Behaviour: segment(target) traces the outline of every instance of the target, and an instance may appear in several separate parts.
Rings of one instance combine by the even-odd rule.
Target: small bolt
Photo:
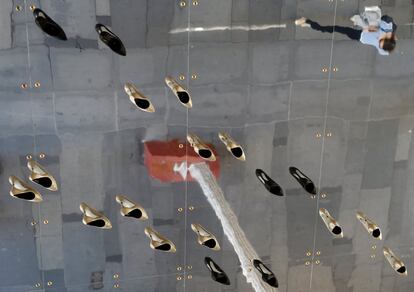
[[[322,134],[318,132],[318,133],[315,134],[316,139],[317,138],[321,138],[322,136]]]
[[[40,159],[44,159],[46,155],[44,153],[40,153],[39,156]]]
[[[53,284],[53,282],[52,281],[48,281],[47,284],[47,286],[52,286]]]
[[[15,9],[17,10],[15,11],[22,11],[22,6],[20,5],[16,5]]]
[[[181,142],[179,145],[179,148],[183,148],[184,146]]]
[[[197,6],[199,4],[198,1],[194,1],[192,2],[193,6]]]
[[[46,218],[43,222],[43,224],[47,225],[49,222]]]
[[[34,286],[37,288],[41,287],[41,284],[40,283],[36,283]]]
[[[180,4],[181,7],[185,7],[186,6],[186,2],[185,1],[181,1]]]
[[[334,67],[333,70],[333,72],[338,72],[338,68],[336,67]]]
[[[193,268],[191,267],[193,266],[189,265],[188,264],[187,269],[191,270]]]
[[[113,277],[114,279],[118,279],[119,278],[119,274],[114,274]]]
[[[325,73],[328,72],[328,68],[324,67],[320,70]]]
[[[194,206],[190,206],[188,209],[191,211],[193,211],[195,209]]]
[[[117,283],[112,286],[115,288],[119,288],[119,284]]]
[[[192,279],[192,275],[188,275],[187,278],[188,279]]]
[[[377,246],[375,245],[374,244],[371,248],[374,250],[376,250]]]
[[[316,255],[320,256],[318,255],[321,255],[321,251],[317,251],[316,254]]]
[[[317,259],[315,262],[316,265],[319,265],[320,263],[319,259],[318,261]]]
[[[306,251],[306,256],[310,257],[311,256],[311,252],[309,250],[307,253]]]
[[[316,195],[311,195],[310,197],[311,199],[315,199],[316,197]]]
[[[34,226],[38,223],[35,221],[33,221],[30,223],[32,227],[33,226]]]
[[[37,88],[39,88],[41,84],[39,83],[41,82],[37,81],[34,83],[34,87]]]
[[[323,199],[327,197],[327,194],[326,193],[322,193],[321,196]]]
[[[191,79],[195,80],[196,78],[197,80],[197,75],[196,74],[192,74],[191,77]]]
[[[36,10],[36,6],[32,4],[32,5],[29,6],[29,7],[32,12],[35,8]]]
[[[181,268],[183,267],[179,266],[177,267],[177,271],[181,271],[183,269]]]
[[[179,276],[177,277],[177,281],[181,281],[183,279],[181,278],[183,277]]]
[[[183,211],[183,207],[182,209],[181,207],[177,209],[178,212],[182,212]]]
[[[328,137],[332,137],[332,133],[330,132],[329,132],[325,135]]]
[[[26,155],[26,159],[29,160],[33,159],[32,158],[32,156],[33,155],[30,154]]]
[[[28,87],[27,83],[21,83],[20,87],[23,89],[27,89]]]
[[[309,266],[311,264],[309,263],[311,262],[307,261],[305,262],[305,266]]]
[[[185,80],[185,76],[184,75],[180,75],[179,78],[181,80]]]

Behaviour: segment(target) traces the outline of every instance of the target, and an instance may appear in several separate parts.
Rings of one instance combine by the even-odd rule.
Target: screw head
[[[181,1],[180,3],[180,7],[185,7],[186,6],[186,2],[185,1]]]
[[[192,211],[196,208],[194,206],[190,206],[188,209],[191,211]]]
[[[196,78],[197,80],[197,75],[196,74],[192,74],[191,77],[191,79],[195,80]]]
[[[47,284],[47,286],[52,286],[53,284],[53,282],[52,281],[48,281]]]
[[[316,255],[320,256],[318,255],[321,255],[321,251],[317,251],[316,254]]]
[[[34,84],[35,89],[36,88],[39,88],[41,85],[39,81],[36,81]]]
[[[184,146],[181,142],[178,147],[179,147],[181,150]]]
[[[32,155],[31,154],[27,154],[26,157],[27,160],[31,160],[32,159]]]
[[[114,279],[118,279],[119,278],[119,274],[114,274],[113,277]]]
[[[316,265],[319,265],[320,263],[319,259],[318,261],[317,259],[315,262]]]
[[[184,75],[180,75],[179,78],[181,80],[185,80],[185,76]]]
[[[183,267],[179,266],[177,267],[177,271],[181,271],[183,269],[181,268]]]
[[[307,253],[306,251],[306,256],[309,257],[311,256],[311,252],[309,250]]]
[[[39,156],[40,159],[44,159],[46,155],[44,153],[40,153]]]
[[[192,275],[188,275],[187,278],[188,279],[192,279]]]
[[[119,284],[117,283],[112,286],[115,288],[119,288]]]
[[[197,6],[199,4],[198,1],[194,1],[192,2],[193,6]]]
[[[20,5],[16,5],[15,10],[18,11],[22,11],[22,6]]]
[[[176,279],[178,280],[176,281],[181,281],[182,279],[181,275],[180,277],[179,275]]]
[[[47,225],[49,222],[46,218],[43,222],[43,224]]]
[[[21,83],[20,87],[23,89],[27,89],[28,87],[27,83]]]
[[[182,209],[181,207],[177,209],[178,212],[182,212],[183,211],[183,207]]]
[[[311,264],[309,263],[311,262],[307,261],[305,262],[305,266],[309,266]]]
[[[32,5],[29,6],[29,7],[32,12],[35,8],[36,10],[36,6],[32,4]]]
[[[327,194],[326,193],[322,193],[321,196],[322,198],[326,198],[327,196]]]

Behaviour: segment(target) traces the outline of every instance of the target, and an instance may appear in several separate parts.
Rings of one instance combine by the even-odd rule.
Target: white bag
[[[369,7],[365,7],[364,13],[363,11],[360,15],[354,15],[351,19],[355,26],[359,26],[363,29],[365,29],[371,26],[372,27],[379,27],[381,20],[382,12],[381,14],[381,9],[377,6],[373,6]]]

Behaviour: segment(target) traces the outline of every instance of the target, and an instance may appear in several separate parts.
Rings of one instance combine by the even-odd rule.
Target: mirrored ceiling
[[[240,261],[217,216],[198,183],[191,179],[185,180],[171,170],[175,162],[194,162],[200,160],[186,140],[187,134],[194,133],[213,149],[217,160],[209,165],[242,230],[262,261],[277,277],[280,292],[410,292],[414,290],[414,193],[414,157],[412,135],[414,117],[413,2],[404,0],[259,0],[0,0],[0,171],[2,195],[0,199],[0,292],[47,291],[53,292],[110,291],[198,291],[254,291],[243,274]],[[397,24],[397,47],[386,57],[373,46],[365,45],[342,34],[317,31],[314,26],[295,26],[295,20],[303,16],[322,26],[352,27],[350,17],[375,4]],[[10,196],[9,178],[12,174],[42,195],[42,202],[36,203]],[[63,41],[45,33],[35,21],[35,9],[41,9],[63,29],[67,39]],[[78,206],[83,202],[110,220],[112,229],[102,229],[82,224],[83,213]],[[149,219],[139,221],[121,214],[117,195],[125,196],[145,209]],[[151,248],[145,227],[151,227],[176,245],[176,253],[167,253]],[[215,236],[222,250],[215,251],[200,245],[191,227],[192,223],[199,223]],[[226,132],[243,147],[247,161],[236,160],[221,142],[218,132]],[[164,81],[168,75],[191,94],[192,108],[183,106]],[[230,286],[224,286],[214,281],[203,261],[208,256],[228,275]],[[373,238],[356,218],[356,211],[362,211],[382,229],[382,240]],[[308,194],[288,171],[293,165],[315,183],[316,195]],[[324,207],[342,228],[343,238],[334,238],[318,213]],[[269,193],[255,174],[260,168],[282,188],[284,197]],[[382,253],[388,246],[405,265],[409,276],[397,274]],[[32,182],[45,168],[56,180],[58,191],[52,191]],[[120,49],[119,44],[110,37],[111,32],[122,41],[127,56],[114,53],[101,39]],[[133,84],[140,93],[131,101],[124,88],[126,82]],[[138,110],[137,104],[150,100],[155,112]],[[103,37],[96,32],[96,23],[104,25]],[[36,161],[42,168],[27,168],[29,161]],[[84,210],[91,220],[98,214]]]

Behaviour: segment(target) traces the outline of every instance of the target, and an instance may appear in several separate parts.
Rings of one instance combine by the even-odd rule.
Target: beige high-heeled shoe
[[[29,178],[32,182],[36,183],[47,189],[51,191],[57,191],[58,189],[57,183],[54,177],[48,172],[37,162],[33,160],[29,160],[27,164],[28,169],[31,171]]]
[[[150,239],[150,247],[154,250],[159,250],[165,252],[175,253],[176,252],[176,248],[173,242],[162,235],[150,227],[146,227],[145,229],[145,233]]]
[[[138,90],[132,83],[125,83],[124,88],[125,91],[129,97],[130,101],[139,109],[145,112],[147,112],[151,113],[155,112],[155,109],[153,105],[149,99],[141,93]]]
[[[373,237],[380,240],[382,239],[382,234],[380,229],[377,224],[367,217],[363,212],[359,211],[355,213],[358,220],[359,220],[369,234]]]
[[[142,206],[130,200],[126,197],[122,195],[117,195],[116,198],[116,202],[121,205],[120,213],[123,216],[135,218],[139,220],[147,220],[148,218],[147,212],[145,210]]]
[[[391,266],[398,274],[406,276],[408,275],[407,270],[404,263],[396,256],[390,248],[384,246],[383,249],[383,253],[385,257]]]
[[[183,105],[188,108],[192,108],[192,102],[191,97],[187,90],[173,79],[172,77],[168,76],[164,79],[166,84],[177,98],[180,102]]]
[[[82,221],[84,225],[87,225],[96,227],[104,229],[111,229],[112,225],[109,219],[104,215],[83,202],[83,203],[80,204],[80,209],[83,214],[83,216]]]
[[[343,234],[342,229],[337,222],[330,214],[325,208],[320,208],[319,211],[320,216],[328,229],[332,235],[336,238],[343,238]]]
[[[247,160],[246,159],[244,151],[240,144],[239,144],[236,142],[234,140],[230,135],[224,132],[219,132],[218,135],[220,139],[224,144],[229,152],[237,159],[243,161]]]
[[[207,247],[211,249],[216,251],[220,250],[220,246],[216,238],[211,232],[207,231],[204,227],[199,224],[197,224],[193,223],[192,225],[191,223],[191,228],[197,235],[197,239],[199,244]]]
[[[12,187],[10,191],[10,195],[15,198],[21,199],[32,202],[37,203],[43,201],[42,195],[36,190],[32,188],[23,181],[12,174],[10,177],[9,175],[9,183],[10,183]]]
[[[187,140],[196,153],[202,158],[209,161],[213,161],[217,160],[213,152],[207,145],[207,144],[202,141],[197,135],[193,134],[187,134]]]

